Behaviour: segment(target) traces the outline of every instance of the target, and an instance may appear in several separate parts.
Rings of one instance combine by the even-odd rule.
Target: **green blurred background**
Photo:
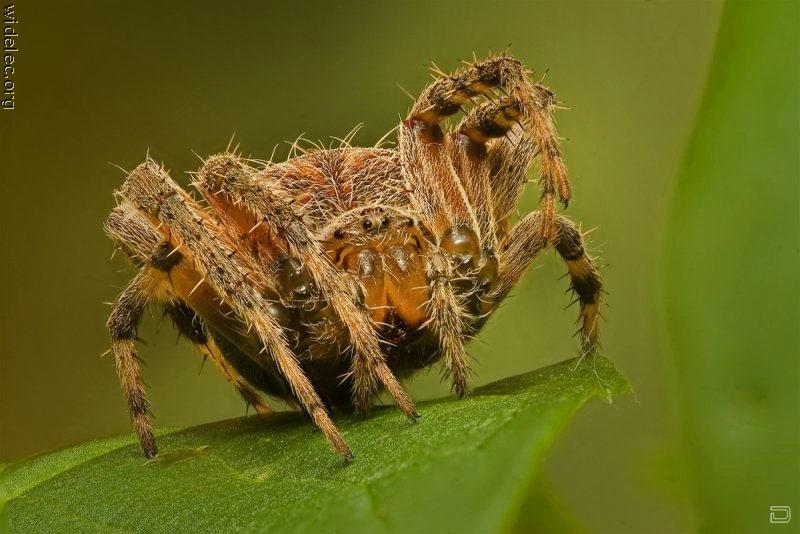
[[[738,323],[703,325],[718,309],[704,305],[703,291],[711,285],[730,299],[760,271],[758,265],[721,281],[713,273],[732,267],[707,257],[714,248],[703,241],[727,229],[718,223],[728,214],[734,227],[761,211],[780,208],[777,218],[763,215],[760,228],[785,245],[765,258],[758,231],[743,235],[747,247],[723,246],[735,258],[751,255],[783,265],[776,277],[797,272],[797,88],[776,94],[769,65],[757,74],[764,83],[762,98],[746,100],[751,121],[762,121],[761,105],[787,117],[784,130],[768,140],[770,169],[752,168],[755,177],[725,187],[724,175],[705,202],[677,210],[672,203],[709,193],[685,183],[720,171],[717,160],[759,158],[765,135],[739,143],[721,111],[710,109],[720,128],[703,133],[702,119],[709,106],[709,73],[724,80],[722,97],[739,83],[711,67],[721,19],[730,25],[728,48],[744,50],[739,76],[748,79],[748,55],[762,43],[797,83],[797,8],[795,3],[767,3],[772,19],[760,8],[711,2],[529,3],[527,2],[333,3],[87,2],[17,3],[16,110],[0,112],[2,135],[2,277],[6,286],[0,305],[0,462],[15,461],[91,438],[130,431],[112,360],[99,357],[109,346],[104,325],[108,306],[133,272],[121,259],[110,260],[112,246],[100,227],[124,174],[109,163],[132,169],[148,151],[182,181],[200,164],[196,156],[223,150],[234,131],[243,151],[262,158],[302,133],[312,139],[341,136],[363,121],[356,142],[371,145],[395,124],[411,103],[401,87],[416,95],[429,80],[425,64],[432,60],[448,71],[462,59],[507,47],[537,73],[549,70],[547,82],[570,109],[556,116],[576,194],[567,214],[592,232],[592,248],[602,256],[609,294],[603,335],[605,351],[633,383],[637,393],[608,407],[598,402],[583,410],[547,460],[546,471],[552,490],[590,532],[682,532],[719,527],[707,509],[725,515],[726,504],[703,498],[730,484],[747,487],[746,461],[756,462],[765,436],[779,441],[785,464],[771,462],[762,479],[779,469],[800,475],[791,453],[798,443],[797,347],[798,303],[797,281],[780,289],[778,280],[762,279],[754,295],[719,306],[762,306],[770,291],[784,290],[783,298],[758,316],[783,320],[758,354],[760,328],[746,316],[751,344],[727,343],[725,350],[738,350],[738,373],[723,373],[726,363],[711,345]],[[471,349],[480,384],[575,356],[574,308],[568,310],[561,264],[550,252],[537,263]],[[154,315],[143,326],[145,373],[158,425],[188,425],[241,415],[245,407],[211,365],[200,374],[200,358]],[[722,393],[733,391],[763,359],[772,359],[768,370],[786,372],[779,399],[771,398],[768,378],[732,401]],[[718,457],[713,440],[737,443],[742,412],[753,438],[749,456]],[[449,393],[435,369],[414,379],[411,388],[420,400]],[[788,502],[797,503],[797,485],[778,482],[773,489]],[[725,210],[727,198],[752,199],[750,210]],[[711,150],[705,162],[685,156],[697,142]],[[755,511],[754,525],[769,526],[766,500]],[[539,194],[531,185],[520,210],[534,209]],[[703,426],[714,421],[721,430],[719,436],[703,436]],[[763,412],[773,416],[768,429],[753,428]],[[692,244],[680,240],[699,228],[709,229]],[[716,132],[729,132],[730,142],[713,146]],[[710,340],[705,349],[694,344],[704,333]],[[756,20],[755,26],[736,28],[736,21]],[[706,390],[704,376],[714,376],[717,384]],[[717,477],[738,468],[740,477]],[[717,210],[703,220],[705,205]],[[715,402],[730,409],[714,412]]]

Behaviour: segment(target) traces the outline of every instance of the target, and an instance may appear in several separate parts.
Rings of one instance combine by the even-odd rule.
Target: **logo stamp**
[[[791,520],[791,510],[790,506],[778,505],[771,505],[770,508],[770,516],[769,516],[771,524],[788,524]]]

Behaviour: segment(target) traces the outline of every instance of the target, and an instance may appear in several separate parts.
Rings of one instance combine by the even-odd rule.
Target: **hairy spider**
[[[552,119],[555,96],[514,58],[504,54],[468,64],[450,76],[442,72],[423,92],[397,129],[397,149],[351,147],[346,139],[339,148],[302,149],[282,163],[252,161],[229,152],[207,158],[193,182],[205,201],[201,203],[185,192],[150,158],[133,170],[117,192],[119,202],[106,221],[105,230],[141,269],[117,299],[108,322],[119,377],[144,454],[152,458],[156,451],[135,345],[137,327],[147,303],[159,302],[178,330],[210,358],[250,405],[260,412],[269,410],[258,391],[286,400],[306,412],[337,451],[347,459],[352,453],[328,413],[333,408],[365,412],[384,388],[408,417],[417,419],[416,408],[398,380],[441,359],[459,397],[468,393],[470,369],[464,343],[478,332],[538,254],[551,244],[565,261],[580,308],[581,338],[584,354],[596,350],[602,280],[574,223],[556,214],[556,200],[568,205],[570,188]],[[533,159],[538,155],[542,208],[510,224]],[[442,122],[467,106],[463,120],[444,131]]]

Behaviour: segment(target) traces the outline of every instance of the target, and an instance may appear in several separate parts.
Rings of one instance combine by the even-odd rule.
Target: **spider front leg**
[[[468,325],[482,324],[486,306],[477,302],[479,317],[466,312],[463,300],[481,290],[479,286],[494,282],[497,268],[498,228],[494,204],[497,196],[486,144],[491,139],[503,136],[515,125],[527,120],[533,123],[537,134],[543,134],[540,146],[551,146],[555,137],[549,117],[548,93],[542,86],[532,83],[521,63],[512,57],[501,56],[470,64],[450,76],[440,72],[440,77],[425,89],[400,128],[398,145],[410,198],[435,237],[435,249],[429,262],[431,326],[438,335],[448,371],[453,375],[455,388],[461,395],[468,391],[466,353],[463,347]],[[569,190],[557,150],[546,150],[542,157],[545,224],[540,228],[544,235],[549,236],[555,211],[553,195],[557,188],[564,203],[569,198]],[[440,123],[482,95],[490,101],[468,115],[454,136],[444,136]],[[523,159],[520,163],[525,170],[530,159]],[[499,101],[494,88],[505,94]],[[525,154],[532,155],[530,148]]]
[[[579,318],[581,341],[584,354],[594,353],[599,345],[599,311],[603,290],[602,276],[593,259],[587,254],[583,237],[578,228],[567,218],[556,215],[555,222],[556,231],[552,244],[566,264],[571,281],[571,288],[575,293],[580,304]],[[534,259],[547,247],[548,243],[541,232],[545,216],[540,212],[532,212],[517,223],[509,234],[500,257],[499,283],[489,297],[492,302],[499,303],[517,283]]]
[[[451,94],[440,79],[425,90],[399,129],[398,142],[402,170],[412,204],[420,215],[423,226],[429,230],[434,239],[427,263],[429,299],[427,304],[428,326],[438,338],[440,350],[443,354],[446,374],[451,377],[454,391],[462,397],[470,392],[468,356],[465,347],[465,337],[474,318],[466,310],[463,296],[456,286],[472,269],[481,268],[481,251],[479,245],[482,227],[449,155],[451,140],[443,134],[439,123],[448,115],[458,110],[461,103],[471,96],[466,92],[455,92]]]

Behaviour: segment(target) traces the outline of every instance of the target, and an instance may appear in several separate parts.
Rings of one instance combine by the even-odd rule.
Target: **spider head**
[[[372,206],[348,211],[333,221],[328,227],[323,237],[330,244],[343,244],[348,241],[371,241],[382,234],[399,232],[416,225],[414,218],[402,211],[391,207],[383,206]]]

